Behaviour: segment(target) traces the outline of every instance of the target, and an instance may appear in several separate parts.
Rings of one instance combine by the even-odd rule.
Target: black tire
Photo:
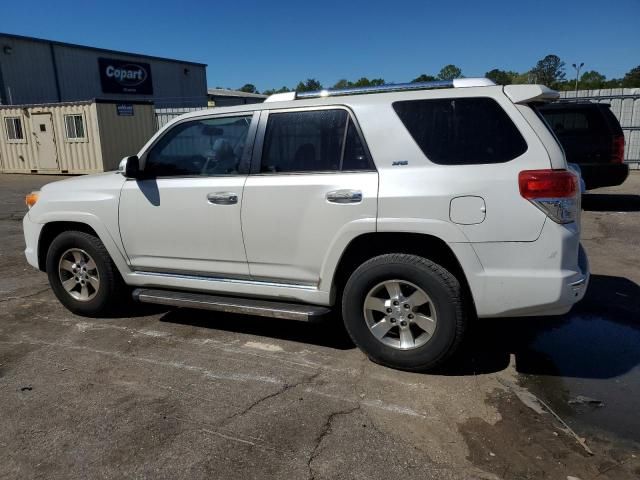
[[[126,287],[120,275],[109,254],[100,239],[93,235],[79,231],[66,231],[55,237],[48,249],[46,260],[46,269],[51,287],[59,301],[70,311],[79,315],[91,317],[104,317],[115,313],[127,302]],[[85,251],[95,262],[99,280],[99,285],[92,298],[82,301],[74,298],[63,286],[59,271],[59,263],[63,255],[71,249],[79,249]]]
[[[425,258],[414,255],[402,254],[386,254],[370,259],[355,270],[347,282],[342,295],[342,314],[346,329],[354,342],[372,361],[393,368],[412,371],[422,371],[435,368],[447,360],[460,346],[467,324],[467,316],[460,283],[455,276],[441,266]],[[374,336],[367,323],[364,312],[364,302],[371,289],[383,282],[395,279],[408,282],[420,288],[429,296],[437,314],[437,321],[435,331],[425,344],[404,350],[387,345]]]

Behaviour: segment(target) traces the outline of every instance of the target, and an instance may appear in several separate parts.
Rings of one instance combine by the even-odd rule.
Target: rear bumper
[[[608,163],[592,164],[578,164],[581,170],[582,177],[585,183],[587,190],[601,187],[621,185],[627,179],[629,172],[629,166],[626,164],[616,164]]]
[[[478,317],[494,317],[560,315],[568,312],[572,306],[584,297],[589,283],[589,265],[586,253],[579,242],[579,234],[576,230],[577,226],[568,227],[559,225],[547,219],[539,239],[534,242],[502,242],[478,244],[473,245],[480,262],[484,267],[481,274],[468,278],[476,306]]]

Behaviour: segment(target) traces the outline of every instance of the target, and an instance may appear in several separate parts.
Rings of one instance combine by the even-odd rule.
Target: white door
[[[57,151],[54,131],[53,128],[52,118],[50,113],[40,113],[31,115],[32,134],[36,148],[37,160],[37,166],[38,170],[58,170]]]
[[[119,212],[120,230],[125,249],[133,268],[138,271],[223,277],[248,277],[248,267],[243,243],[240,216],[243,188],[249,167],[252,138],[251,132],[252,113],[239,116],[211,117],[188,120],[177,124],[160,137],[142,157],[141,161],[144,165],[144,179],[126,181],[121,194]]]
[[[254,172],[248,177],[244,190],[242,210],[242,224],[249,267],[253,279],[318,285],[323,264],[330,250],[362,233],[376,231],[378,176],[357,128],[346,109],[326,109],[282,111],[263,114],[254,160]]]

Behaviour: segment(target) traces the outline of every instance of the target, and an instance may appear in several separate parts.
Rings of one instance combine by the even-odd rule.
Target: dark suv
[[[579,103],[567,101],[541,106],[540,111],[557,136],[565,151],[568,162],[578,164],[581,169],[586,189],[592,189],[607,186],[613,186],[622,184],[628,176],[628,165],[624,163],[624,134],[618,121],[611,111],[609,104],[585,102]]]

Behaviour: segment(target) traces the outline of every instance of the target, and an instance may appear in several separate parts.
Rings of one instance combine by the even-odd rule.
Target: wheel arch
[[[46,271],[46,257],[50,246],[54,239],[60,234],[66,231],[81,231],[100,238],[96,231],[92,227],[85,223],[69,221],[53,221],[45,224],[42,229],[38,241],[38,250],[37,254],[38,258],[38,267],[42,272]]]
[[[341,256],[333,275],[332,284],[332,298],[336,298],[344,287],[349,277],[357,267],[369,259],[383,254],[396,253],[411,254],[421,256],[441,265],[453,274],[460,283],[465,297],[475,313],[474,297],[466,274],[457,255],[448,243],[436,236],[423,233],[395,232],[373,232],[362,234],[352,240],[346,247]]]

